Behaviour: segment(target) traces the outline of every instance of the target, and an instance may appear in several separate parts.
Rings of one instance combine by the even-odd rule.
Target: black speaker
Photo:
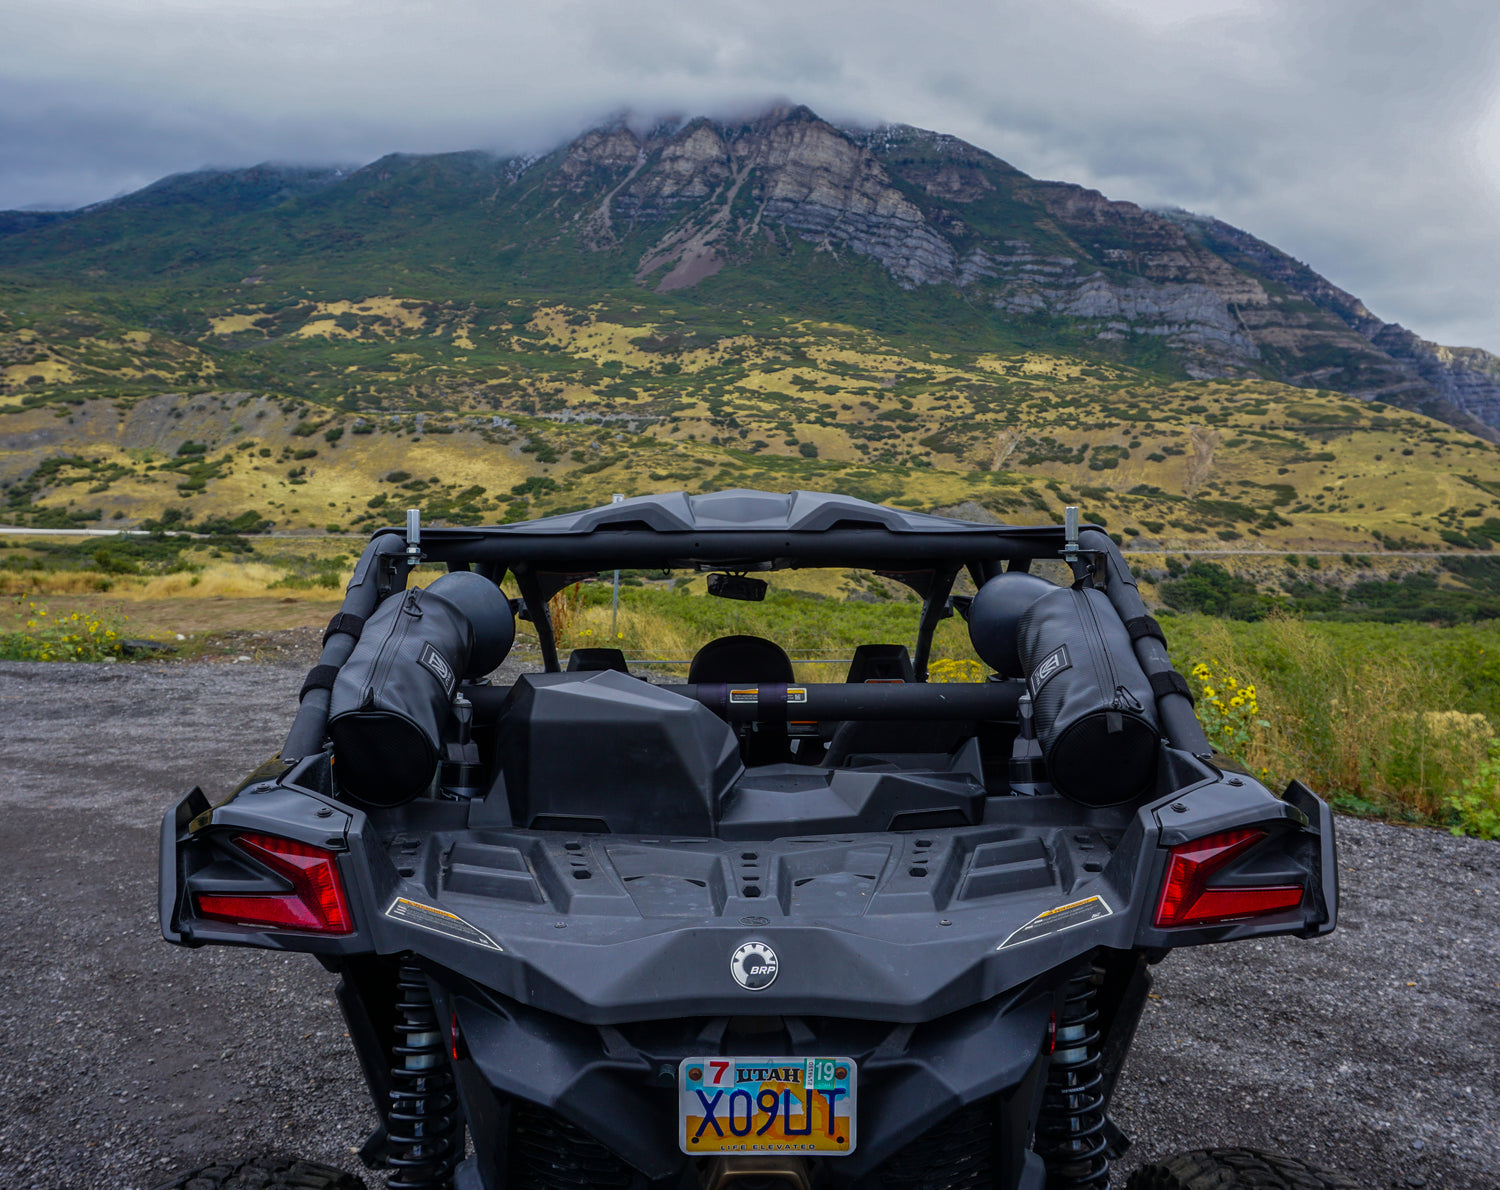
[[[969,635],[975,652],[1001,677],[1020,677],[1023,673],[1019,652],[1018,631],[1022,617],[1038,599],[1058,589],[1056,585],[1038,576],[1018,571],[1009,571],[994,576],[984,583],[970,603],[967,620]]]
[[[381,807],[398,805],[419,795],[429,786],[439,761],[443,732],[459,680],[486,675],[503,661],[514,641],[515,625],[508,600],[494,583],[471,571],[444,574],[428,586],[389,596],[370,617],[357,644],[336,678],[331,697],[328,730],[334,746],[334,775],[341,794],[354,801]]]
[[[1018,626],[1019,653],[1032,701],[1036,734],[1046,760],[1048,776],[1055,790],[1077,801],[1098,807],[1123,803],[1144,795],[1154,783],[1160,740],[1153,691],[1136,658],[1129,633],[1105,594],[1095,589],[1056,588],[1030,605]]]

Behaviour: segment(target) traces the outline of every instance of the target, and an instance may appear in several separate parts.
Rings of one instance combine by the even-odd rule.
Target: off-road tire
[[[1341,1175],[1320,1169],[1295,1158],[1243,1148],[1223,1148],[1188,1152],[1140,1167],[1133,1172],[1127,1184],[1127,1190],[1360,1190],[1357,1184]]]
[[[155,1190],[367,1190],[366,1183],[358,1177],[335,1168],[285,1155],[272,1154],[245,1158],[227,1158],[178,1175],[173,1180],[159,1185]]]

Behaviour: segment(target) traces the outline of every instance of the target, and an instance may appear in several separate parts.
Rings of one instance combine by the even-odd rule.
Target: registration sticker
[[[857,1068],[849,1058],[703,1057],[685,1059],[679,1066],[679,1139],[683,1152],[756,1154],[805,1152],[833,1156],[855,1151]]]

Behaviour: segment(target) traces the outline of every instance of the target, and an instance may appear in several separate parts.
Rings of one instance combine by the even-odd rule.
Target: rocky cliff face
[[[1102,345],[1143,336],[1160,340],[1196,378],[1260,374],[1420,409],[1492,437],[1500,423],[1500,359],[1480,350],[1442,348],[1375,317],[1356,299],[1281,252],[1230,226],[1183,213],[1157,213],[1077,186],[1033,180],[999,159],[953,138],[902,126],[860,131],[835,128],[804,108],[793,107],[735,127],[702,120],[638,135],[622,125],[590,132],[563,150],[545,184],[585,202],[590,247],[619,250],[643,232],[652,235],[635,268],[638,281],[664,291],[689,287],[791,235],[827,253],[870,257],[901,287],[948,285],[992,306],[998,317],[1046,315],[1080,327]]]

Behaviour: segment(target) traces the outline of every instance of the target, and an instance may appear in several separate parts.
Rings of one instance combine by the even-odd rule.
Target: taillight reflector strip
[[[236,836],[236,845],[291,883],[293,891],[283,894],[198,894],[197,905],[199,916],[247,925],[329,934],[347,934],[353,931],[352,918],[338,872],[335,853],[319,847],[269,835],[248,833]]]
[[[1275,913],[1297,907],[1303,899],[1304,887],[1301,883],[1252,887],[1209,887],[1208,880],[1267,835],[1263,830],[1248,828],[1224,832],[1172,847],[1154,922],[1158,928],[1211,924]]]

